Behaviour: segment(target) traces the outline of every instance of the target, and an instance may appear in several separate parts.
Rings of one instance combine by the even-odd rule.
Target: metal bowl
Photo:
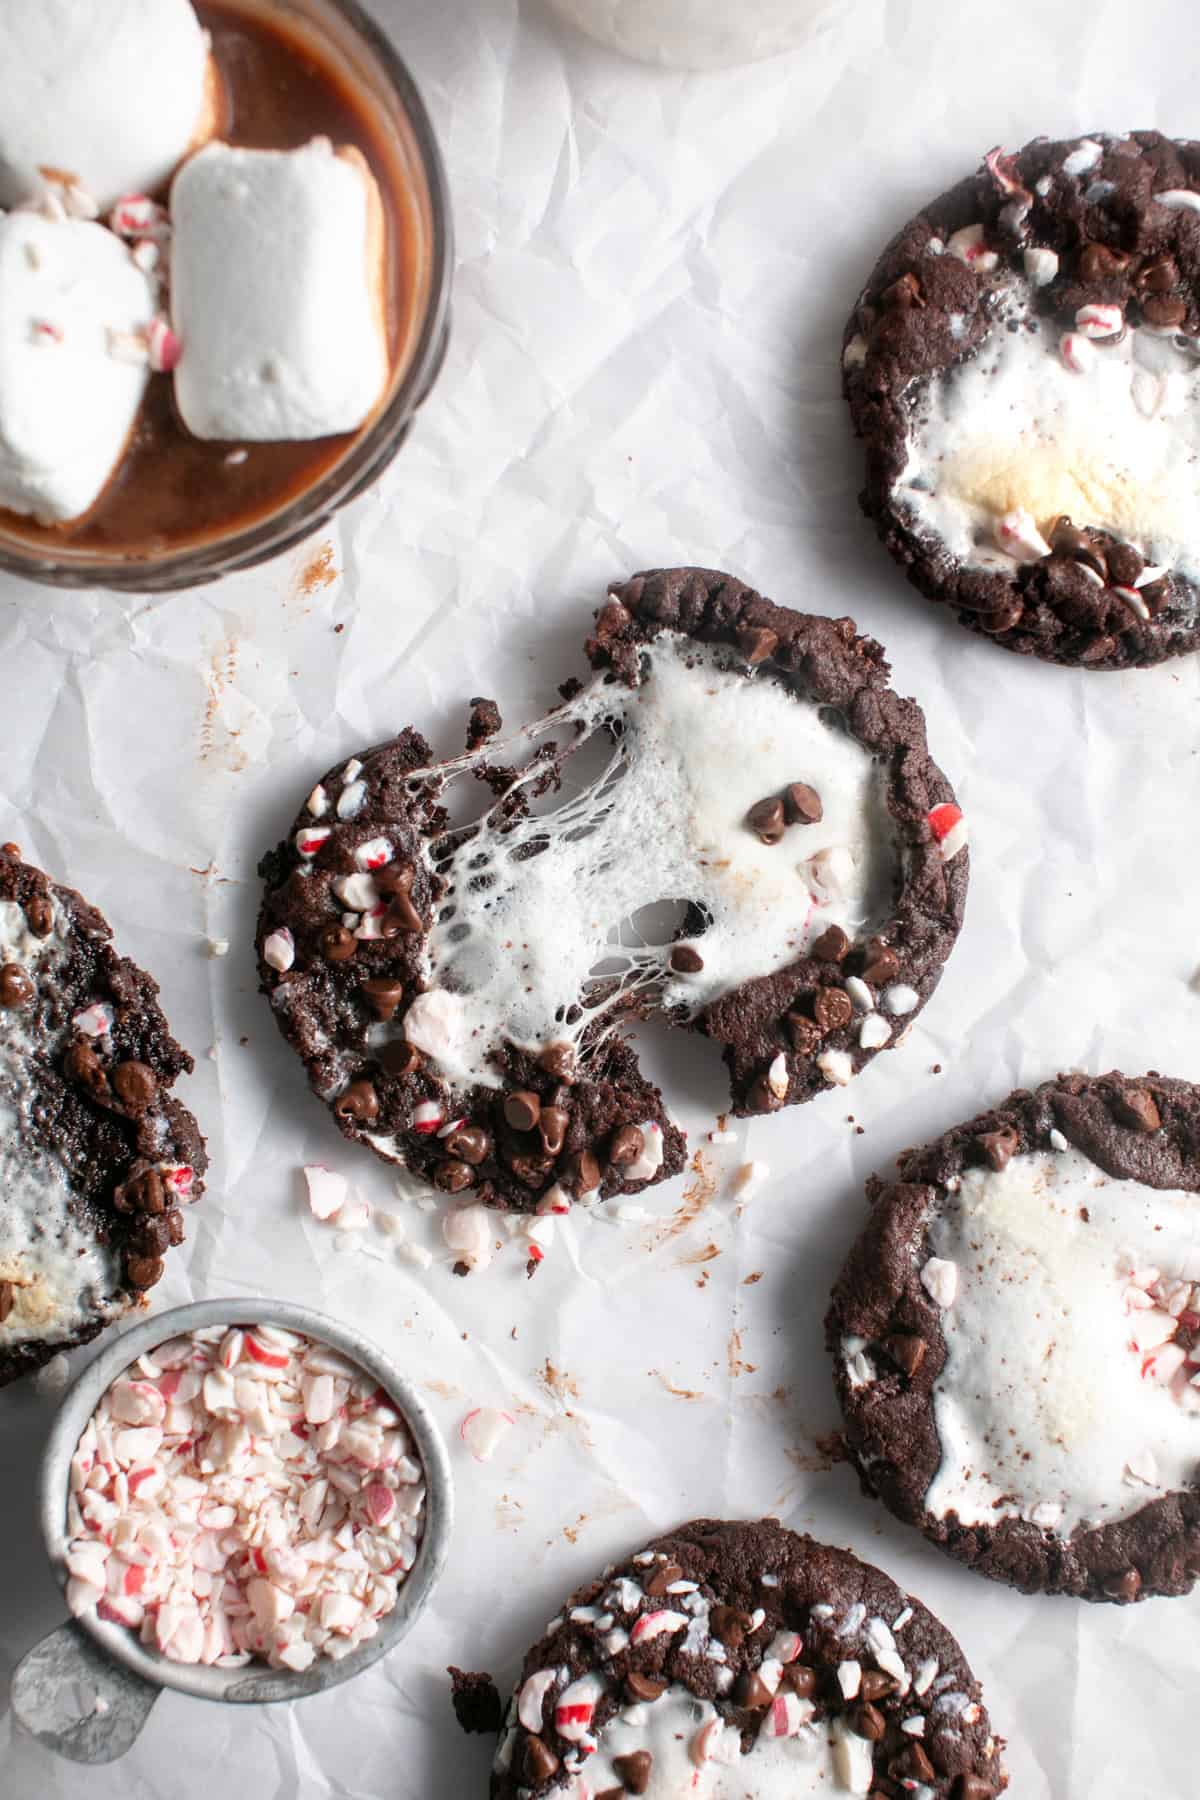
[[[341,1659],[320,1658],[306,1671],[275,1670],[263,1664],[230,1669],[171,1662],[123,1626],[89,1616],[65,1623],[27,1655],[13,1676],[12,1704],[23,1724],[45,1745],[79,1762],[106,1762],[126,1753],[163,1688],[226,1704],[256,1704],[295,1700],[349,1681],[385,1655],[409,1632],[425,1608],[446,1561],[453,1520],[452,1476],[443,1440],[419,1393],[384,1353],[356,1329],[305,1306],[286,1301],[221,1299],[201,1302],[157,1314],[122,1332],[80,1375],[65,1395],[45,1448],[39,1482],[39,1512],[48,1554],[59,1583],[66,1588],[67,1506],[71,1460],[83,1432],[104,1392],[136,1359],[169,1339],[203,1327],[271,1323],[324,1343],[361,1366],[396,1403],[411,1436],[427,1480],[424,1524],[416,1558],[392,1611],[382,1618],[377,1635]],[[64,1702],[78,1714],[80,1694],[92,1696],[92,1711],[64,1719]]]

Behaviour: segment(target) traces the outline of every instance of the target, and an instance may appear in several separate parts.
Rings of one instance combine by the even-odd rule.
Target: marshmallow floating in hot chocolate
[[[369,417],[387,385],[388,355],[382,296],[384,274],[382,209],[376,184],[361,156],[318,138],[297,151],[247,151],[213,143],[187,163],[173,186],[172,302],[175,327],[184,347],[174,381],[179,410],[189,430],[200,438],[258,441],[310,439],[355,430]]]
[[[7,0],[0,12],[0,205],[16,206],[38,195],[49,173],[74,177],[104,210],[125,193],[161,187],[189,149],[211,136],[217,113],[217,83],[206,36],[187,0]]]
[[[55,221],[24,211],[0,217],[0,506],[47,521],[65,521],[86,512],[104,488],[126,445],[149,376],[144,348],[131,357],[125,346],[143,346],[155,313],[155,289],[119,239],[97,224],[77,220]]]

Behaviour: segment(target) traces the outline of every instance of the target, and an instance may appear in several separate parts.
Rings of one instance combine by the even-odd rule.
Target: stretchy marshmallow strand
[[[327,140],[319,139],[296,151],[247,151],[213,143],[187,163],[172,187],[172,307],[182,355],[174,376],[178,407],[188,429],[199,438],[243,441],[306,440],[354,430],[363,424],[383,395],[389,373],[382,300],[383,242],[381,205],[374,181],[358,153],[336,153]]]
[[[130,258],[126,245],[98,224],[73,220],[52,221],[29,211],[0,216],[0,506],[49,521],[64,521],[84,513],[96,500],[124,451],[148,378],[147,364],[119,354],[116,345],[147,334],[155,312],[154,285]]]
[[[199,1329],[141,1358],[107,1390],[81,1438],[71,1464],[68,1604],[74,1616],[90,1613],[128,1626],[172,1661],[236,1667],[257,1656],[277,1667],[303,1671],[322,1654],[338,1659],[375,1635],[415,1560],[423,1525],[425,1484],[400,1415],[364,1371],[325,1346],[275,1327]]]
[[[107,0],[80,5],[80,0],[3,0],[0,23],[0,206],[12,207],[36,197],[43,187],[45,167],[75,177],[104,210],[125,193],[154,190],[164,184],[188,150],[212,133],[216,111],[216,80],[206,37],[188,0]]]

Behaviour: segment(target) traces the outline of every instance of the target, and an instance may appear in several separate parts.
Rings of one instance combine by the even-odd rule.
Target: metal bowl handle
[[[100,1765],[122,1758],[135,1742],[162,1690],[113,1660],[75,1623],[69,1620],[43,1639],[19,1662],[11,1682],[11,1706],[20,1724],[46,1748],[77,1763]]]

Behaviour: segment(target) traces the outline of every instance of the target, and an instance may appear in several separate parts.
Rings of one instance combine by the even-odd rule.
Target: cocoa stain
[[[581,1529],[588,1521],[588,1514],[580,1514],[573,1525],[563,1527],[563,1534],[573,1546],[577,1542]]]
[[[721,1252],[715,1242],[711,1242],[697,1250],[685,1253],[678,1258],[676,1266],[685,1266],[702,1264],[710,1262],[719,1256]]]
[[[319,547],[298,577],[297,594],[301,597],[310,597],[319,591],[332,585],[337,579],[339,572],[334,561],[335,552],[332,542],[326,540]]]
[[[702,1400],[706,1397],[703,1392],[676,1386],[667,1376],[657,1369],[652,1369],[648,1373],[657,1379],[672,1396],[688,1401]]]
[[[538,1382],[551,1397],[561,1402],[569,1398],[580,1398],[578,1385],[574,1378],[554,1365],[551,1360],[547,1359],[542,1369],[538,1371],[537,1378]]]
[[[523,1522],[522,1514],[524,1510],[523,1503],[507,1494],[502,1494],[495,1505],[496,1524],[498,1529],[513,1531],[517,1530]]]
[[[439,1380],[429,1380],[424,1383],[425,1389],[446,1399],[462,1397],[462,1390],[452,1384]]]
[[[744,1278],[743,1285],[754,1285],[763,1278],[763,1270],[753,1272]]]
[[[697,1148],[689,1164],[693,1180],[685,1187],[681,1203],[667,1223],[661,1228],[649,1248],[655,1249],[683,1234],[696,1220],[712,1200],[717,1190],[719,1176],[706,1159],[703,1148]]]
[[[214,651],[205,678],[207,693],[200,729],[200,761],[209,762],[219,753],[217,737],[221,704],[225,694],[236,678],[239,647],[236,638],[228,638]],[[228,766],[235,771],[245,767],[246,756],[234,744],[228,756]],[[235,741],[240,734],[236,727],[224,726],[224,736]]]
[[[784,1453],[797,1469],[805,1473],[823,1473],[831,1471],[838,1462],[846,1460],[846,1453],[841,1434],[835,1431],[815,1437],[811,1452],[799,1448],[789,1449]]]
[[[727,1345],[727,1361],[729,1376],[734,1379],[743,1374],[756,1372],[756,1366],[741,1359],[742,1341],[742,1333],[736,1328],[731,1331]]]

